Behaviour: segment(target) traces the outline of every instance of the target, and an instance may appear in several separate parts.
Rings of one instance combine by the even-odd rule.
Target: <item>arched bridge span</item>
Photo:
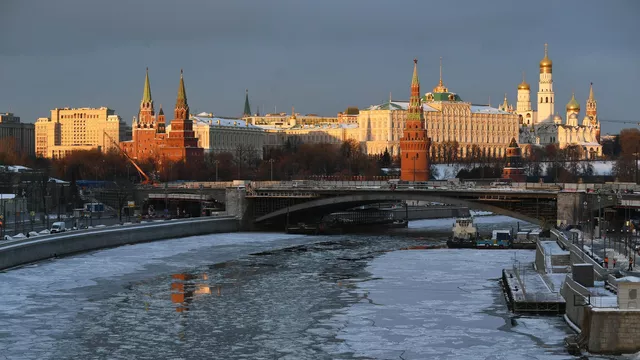
[[[466,198],[455,193],[439,194],[424,192],[412,192],[396,191],[372,192],[340,194],[333,196],[311,198],[306,201],[280,208],[276,210],[256,217],[254,222],[261,223],[281,221],[287,214],[294,215],[300,215],[306,213],[322,213],[326,214],[349,209],[364,205],[387,202],[412,200],[443,203],[454,205],[465,206],[471,209],[488,211],[498,214],[504,215],[543,226],[556,221],[556,206],[554,197],[519,197],[488,197]]]

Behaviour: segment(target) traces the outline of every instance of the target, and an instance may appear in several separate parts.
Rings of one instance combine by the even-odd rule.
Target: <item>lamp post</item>
[[[638,162],[639,158],[638,158],[640,153],[638,147],[636,147],[636,152],[634,153],[635,157],[635,163],[634,167],[635,171],[635,184],[638,184]]]
[[[273,181],[273,163],[276,161],[272,158],[268,160],[270,164],[270,181]]]
[[[213,161],[215,165],[215,181],[218,182],[218,165],[220,161],[216,159],[216,160]]]
[[[413,181],[415,184],[416,178],[416,156],[412,156],[411,159],[412,161],[413,159]]]
[[[199,185],[199,189],[200,211],[200,216],[204,216],[203,211],[203,184],[201,184]]]

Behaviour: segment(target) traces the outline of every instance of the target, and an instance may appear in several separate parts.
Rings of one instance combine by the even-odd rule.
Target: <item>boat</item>
[[[473,217],[462,217],[456,219],[452,229],[453,234],[451,238],[447,242],[447,246],[450,248],[476,248],[477,244],[478,237],[478,233],[473,221]]]
[[[512,243],[512,238],[510,230],[493,230],[491,238],[483,238],[478,240],[476,247],[486,249],[506,249],[511,247]]]

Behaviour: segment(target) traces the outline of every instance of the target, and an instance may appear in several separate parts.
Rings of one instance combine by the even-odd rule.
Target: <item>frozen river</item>
[[[514,318],[507,310],[498,282],[502,268],[510,266],[515,256],[521,261],[533,259],[534,251],[418,250],[398,250],[407,247],[444,241],[452,221],[430,221],[410,222],[410,228],[383,235],[355,235],[316,237],[258,233],[219,234],[128,246],[42,262],[0,274],[0,359],[535,359],[572,359],[563,349],[562,341],[570,332],[560,317]],[[515,226],[513,219],[496,216],[478,219],[482,230]]]

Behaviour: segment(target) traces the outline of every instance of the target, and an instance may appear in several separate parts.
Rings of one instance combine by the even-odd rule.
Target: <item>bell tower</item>
[[[539,90],[537,96],[537,123],[548,121],[553,119],[554,109],[555,98],[553,89],[552,70],[552,62],[548,55],[548,44],[545,44],[544,58],[539,63],[540,70],[539,85]]]
[[[430,140],[427,136],[423,111],[420,96],[420,85],[417,70],[417,59],[414,59],[414,67],[411,88],[411,93],[403,137],[400,141],[401,169],[401,180],[406,181],[429,181],[429,156]]]

